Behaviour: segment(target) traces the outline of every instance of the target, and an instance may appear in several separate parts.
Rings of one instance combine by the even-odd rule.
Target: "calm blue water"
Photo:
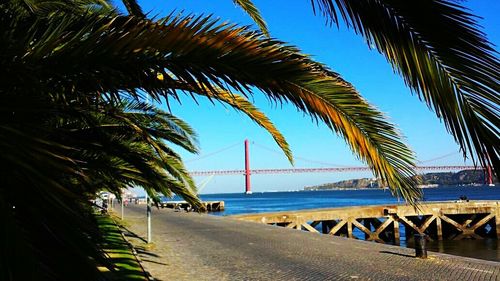
[[[376,189],[371,190],[343,190],[321,191],[274,192],[256,192],[250,195],[246,195],[242,193],[222,194],[213,194],[201,195],[202,200],[209,201],[225,201],[226,211],[212,214],[219,215],[229,215],[249,213],[274,212],[290,210],[325,208],[351,206],[372,205],[396,204],[399,202],[391,194],[388,190]],[[456,186],[424,189],[424,201],[438,201],[457,200],[460,196],[465,195],[470,200],[500,200],[500,185],[495,187],[481,186]]]
[[[350,190],[316,191],[278,192],[257,192],[251,195],[246,195],[241,193],[227,194],[217,194],[201,195],[202,199],[208,201],[225,201],[226,211],[212,214],[217,215],[229,215],[249,213],[272,212],[307,209],[326,208],[349,206],[394,204],[399,203],[388,190],[374,189],[372,190]],[[432,251],[464,256],[496,261],[500,261],[500,243],[495,239],[486,239],[482,240],[438,241],[428,242],[428,249]],[[439,201],[456,200],[464,194],[470,200],[500,200],[500,185],[495,187],[481,186],[455,186],[424,189],[424,201]],[[411,241],[405,242],[404,229],[402,228],[401,239],[401,246],[412,247]]]

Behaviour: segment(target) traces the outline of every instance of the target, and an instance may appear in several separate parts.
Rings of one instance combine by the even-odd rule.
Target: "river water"
[[[250,195],[238,193],[228,194],[214,194],[200,195],[204,201],[225,201],[226,211],[212,214],[219,215],[229,215],[250,213],[273,212],[292,210],[327,208],[351,206],[397,204],[398,200],[392,196],[388,190],[377,189],[361,190],[302,191],[278,192],[256,192]],[[477,258],[496,261],[500,261],[500,243],[494,239],[484,239],[482,240],[440,241],[435,241],[428,243],[428,249],[432,251]],[[454,186],[424,189],[424,198],[425,202],[456,200],[461,196],[465,196],[470,200],[500,200],[500,185],[495,187],[483,186]],[[411,243],[404,242],[404,233],[401,233],[401,246],[412,247]]]

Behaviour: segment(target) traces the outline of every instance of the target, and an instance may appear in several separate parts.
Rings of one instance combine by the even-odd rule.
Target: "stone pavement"
[[[130,242],[135,245],[144,266],[156,280],[343,280],[500,280],[500,263],[434,253],[429,253],[429,259],[424,260],[413,258],[414,250],[405,248],[313,233],[249,222],[240,221],[226,217],[218,217],[202,214],[179,212],[167,209],[159,210],[153,207],[152,231],[153,246],[146,245],[143,240],[146,236],[145,205],[129,205],[125,210],[125,220],[128,225]]]

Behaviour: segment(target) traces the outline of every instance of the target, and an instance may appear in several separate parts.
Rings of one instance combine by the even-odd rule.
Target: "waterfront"
[[[213,214],[220,215],[229,215],[249,213],[270,212],[293,210],[325,208],[368,205],[379,205],[405,203],[391,196],[389,190],[373,189],[357,190],[309,191],[285,192],[257,192],[251,195],[245,195],[240,193],[228,194],[210,194],[201,196],[203,200],[225,200],[226,211]],[[441,241],[436,241],[429,243],[429,250],[446,253],[490,260],[500,261],[500,246],[497,240],[483,239],[485,240]],[[428,189],[424,189],[424,201],[442,201],[457,200],[461,196],[465,196],[470,200],[500,200],[500,186],[493,187],[485,186],[452,186]],[[402,234],[402,246],[412,247],[411,242],[406,243]]]
[[[145,269],[157,280],[244,280],[296,281],[311,280],[419,280],[423,281],[432,280],[448,281],[465,280],[497,280],[500,275],[500,263],[433,253],[429,253],[429,259],[414,258],[414,250],[401,247],[361,241],[334,236],[320,235],[292,229],[267,225],[218,216],[189,212],[176,212],[170,209],[154,209],[151,220],[153,245],[146,248],[143,239],[146,235],[147,221],[143,218],[147,207],[142,204],[131,204],[126,207],[125,219],[127,223],[127,231],[132,231],[127,236],[136,247]]]

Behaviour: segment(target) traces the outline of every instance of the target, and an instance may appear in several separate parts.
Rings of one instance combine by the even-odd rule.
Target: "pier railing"
[[[426,203],[419,205],[418,209],[408,205],[362,206],[312,210],[290,211],[274,213],[265,213],[231,216],[238,219],[263,223],[313,232],[362,239],[384,243],[400,244],[400,227],[403,227],[407,240],[415,234],[426,234],[429,240],[456,240],[468,238],[475,239],[482,239],[488,237],[500,239],[500,201],[450,201]],[[357,236],[352,230],[359,229]]]

